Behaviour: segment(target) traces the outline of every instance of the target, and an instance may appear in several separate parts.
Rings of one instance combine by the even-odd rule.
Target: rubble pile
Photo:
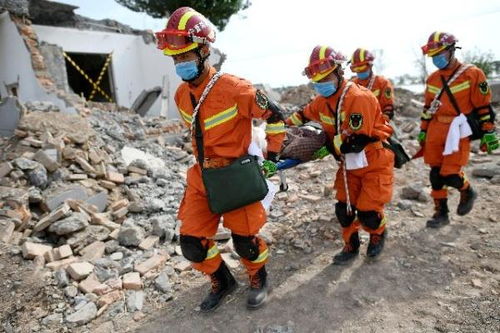
[[[190,263],[182,258],[180,248],[175,243],[178,226],[175,215],[183,194],[185,173],[194,159],[185,149],[190,150],[180,123],[159,118],[142,119],[138,115],[106,112],[94,109],[89,119],[57,112],[51,103],[31,103],[25,108],[38,111],[26,112],[15,132],[15,136],[1,142],[2,152],[0,160],[0,242],[9,244],[13,256],[18,254],[46,272],[46,277],[65,301],[62,305],[58,305],[51,314],[71,325],[84,325],[103,313],[133,312],[142,310],[145,297],[154,298],[160,303],[171,299],[183,273],[191,269]],[[229,239],[228,232],[219,234],[219,239]]]

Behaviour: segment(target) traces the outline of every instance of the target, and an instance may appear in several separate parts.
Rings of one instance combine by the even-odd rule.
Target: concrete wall
[[[18,97],[21,102],[34,101],[49,101],[59,106],[62,110],[66,110],[64,102],[53,95],[47,94],[45,90],[39,83],[32,68],[31,56],[26,46],[15,25],[11,20],[8,12],[0,13],[0,94],[4,97],[8,95],[4,85],[14,83],[19,80]]]
[[[143,89],[150,89],[156,86],[168,88],[153,105],[148,115],[159,115],[162,110],[168,118],[178,118],[178,113],[173,98],[176,89],[181,81],[176,75],[172,60],[161,53],[153,43],[147,45],[141,36],[113,33],[90,31],[76,29],[34,25],[33,27],[40,41],[58,45],[66,52],[108,54],[113,52],[112,63],[112,70],[114,79],[116,102],[121,106],[130,107]]]

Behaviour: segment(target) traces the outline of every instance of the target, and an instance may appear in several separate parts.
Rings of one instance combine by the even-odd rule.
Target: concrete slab
[[[22,115],[21,108],[16,97],[10,96],[3,99],[0,103],[0,136],[8,137],[14,135],[14,131],[17,127]]]

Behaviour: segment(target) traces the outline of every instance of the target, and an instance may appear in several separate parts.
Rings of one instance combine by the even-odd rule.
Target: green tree
[[[486,77],[490,77],[494,69],[494,54],[490,51],[484,52],[478,49],[479,48],[475,48],[470,51],[464,52],[464,62],[467,63],[473,64],[481,69],[485,73]]]
[[[248,8],[251,5],[250,0],[114,0],[118,3],[134,11],[140,12],[144,12],[155,18],[168,18],[177,8],[185,6],[191,7],[204,15],[221,31],[224,29],[231,16],[241,10]]]

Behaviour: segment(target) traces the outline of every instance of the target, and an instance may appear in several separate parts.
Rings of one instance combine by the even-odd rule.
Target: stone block
[[[107,180],[108,180],[115,183],[120,184],[124,183],[124,175],[120,173],[114,172],[109,172],[108,170],[107,176]]]
[[[97,209],[97,212],[103,212],[105,209],[108,203],[108,195],[106,191],[102,191],[102,192],[88,198],[88,199],[84,201],[88,204],[94,205]]]
[[[15,223],[11,221],[7,220],[0,220],[0,242],[10,243],[9,242],[12,237],[15,227]]]
[[[123,275],[123,287],[124,289],[137,290],[142,289],[142,283],[139,272],[130,272]]]
[[[145,261],[135,265],[134,270],[142,275],[146,274],[149,270],[155,269],[159,267],[168,259],[168,255],[162,255],[156,254],[150,258]]]
[[[54,222],[59,220],[70,215],[70,206],[65,203],[57,209],[53,211],[47,216],[41,219],[35,226],[33,230],[36,232],[41,231],[48,227]]]
[[[87,200],[88,196],[84,187],[78,186],[59,192],[58,192],[45,198],[45,204],[50,212],[57,208],[65,201],[70,199],[77,200]]]
[[[105,251],[105,243],[100,241],[95,241],[84,248],[80,251],[80,255],[81,255],[83,260],[90,261],[92,261],[100,258],[104,255]]]
[[[44,256],[46,252],[51,251],[52,247],[47,245],[29,242],[25,242],[22,246],[22,250],[23,256],[26,259],[32,259],[36,257],[37,256]]]
[[[40,150],[35,154],[34,159],[43,165],[49,172],[53,172],[57,170],[60,166],[58,162],[57,161],[57,150],[55,149],[49,149],[47,150]],[[54,155],[55,153],[55,157],[54,159]]]
[[[91,264],[87,262],[82,262],[78,263],[73,263],[69,265],[66,269],[67,272],[74,280],[79,281],[87,277],[93,270],[94,266]]]
[[[157,236],[149,236],[143,240],[139,245],[139,249],[140,248],[144,250],[148,250],[154,247],[159,241],[159,237]]]
[[[64,245],[60,247],[55,249],[57,254],[58,260],[61,259],[67,258],[73,255],[73,253],[71,247],[68,245]]]
[[[79,289],[84,293],[95,293],[96,290],[103,288],[103,284],[99,281],[94,273],[92,273],[78,284],[78,289]]]
[[[5,162],[0,164],[0,178],[7,176],[13,169],[13,167],[11,163],[9,162]]]

